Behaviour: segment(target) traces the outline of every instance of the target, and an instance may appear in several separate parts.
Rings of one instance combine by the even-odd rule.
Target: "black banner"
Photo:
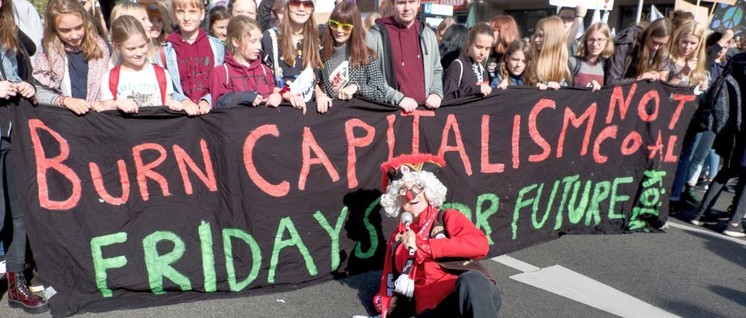
[[[380,268],[387,235],[396,221],[384,218],[377,204],[381,193],[380,164],[399,154],[428,153],[445,156],[447,165],[441,176],[448,189],[448,205],[465,213],[489,238],[492,256],[513,251],[569,233],[616,233],[657,230],[667,219],[666,194],[672,180],[682,137],[696,105],[692,93],[655,83],[639,83],[592,92],[568,89],[540,92],[533,89],[512,89],[487,98],[462,101],[433,111],[421,110],[408,114],[365,101],[338,102],[327,114],[303,114],[290,108],[235,107],[192,118],[160,109],[142,109],[134,116],[92,113],[79,117],[64,109],[24,105],[14,108],[13,147],[29,238],[41,275],[58,293],[49,300],[54,315],[156,305],[216,296],[244,295],[283,290],[304,284]]]

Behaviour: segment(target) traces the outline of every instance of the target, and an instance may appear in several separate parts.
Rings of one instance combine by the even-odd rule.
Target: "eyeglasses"
[[[406,196],[407,192],[411,191],[416,195],[418,195],[423,192],[424,188],[423,184],[418,183],[414,184],[411,188],[401,187],[397,193],[401,196]]]
[[[352,30],[354,26],[353,24],[341,23],[338,21],[329,18],[328,23],[329,27],[333,30],[337,30],[341,29],[344,33],[350,33]]]
[[[315,7],[312,1],[296,0],[291,0],[287,3],[289,3],[289,7],[294,10],[298,10],[301,6],[306,10],[311,10]]]

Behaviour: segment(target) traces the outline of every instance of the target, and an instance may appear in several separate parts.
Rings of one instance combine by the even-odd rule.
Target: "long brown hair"
[[[13,53],[17,53],[20,47],[20,45],[17,34],[17,28],[14,15],[14,9],[12,0],[2,0],[2,8],[0,11],[0,44],[2,44],[2,49],[6,51],[12,51]],[[0,52],[1,55],[5,52]]]
[[[525,83],[530,82],[535,83],[535,76],[528,71],[532,62],[532,56],[531,47],[528,43],[521,40],[516,40],[511,43],[507,48],[504,54],[501,62],[499,66],[499,71],[502,78],[505,79],[509,78],[511,74],[508,69],[508,64],[512,55],[516,52],[519,51],[523,52],[525,60],[525,65],[523,73],[521,75]]]
[[[319,48],[319,37],[317,24],[314,16],[315,8],[309,14],[309,19],[304,23],[302,31],[303,38],[302,43],[302,69],[310,66],[315,69],[321,68],[323,64],[320,57]],[[292,38],[292,33],[290,15],[289,0],[285,5],[285,13],[279,26],[278,39],[278,46],[280,50],[279,54],[284,61],[290,65],[294,66],[297,48]]]
[[[635,77],[639,76],[648,71],[652,70],[659,71],[665,62],[668,56],[668,52],[665,51],[667,46],[663,46],[655,52],[653,57],[646,44],[651,37],[670,37],[672,33],[672,26],[670,20],[666,18],[661,18],[649,24],[638,38],[639,40],[634,44],[631,52],[636,52],[633,50],[638,50],[637,61],[631,61],[632,55],[634,54],[628,54],[625,65],[632,65],[635,72]]]
[[[348,2],[342,2],[335,7],[329,18],[339,22],[353,25],[350,37],[347,43],[347,49],[350,54],[350,67],[357,68],[362,66],[368,64],[371,59],[377,59],[376,53],[367,46],[365,39],[365,32],[359,11],[356,5]],[[327,27],[322,40],[323,48],[321,52],[321,58],[324,62],[330,59],[333,53],[334,41],[334,37],[332,27]]]
[[[51,0],[48,5],[45,14],[45,19],[46,23],[44,28],[43,45],[46,49],[54,48],[60,52],[64,52],[64,45],[60,39],[57,32],[57,20],[60,16],[68,14],[78,16],[83,22],[84,33],[85,32],[81,47],[83,54],[87,60],[91,60],[103,58],[104,53],[98,45],[96,39],[98,34],[94,25],[91,21],[90,17],[81,3],[76,0]]]

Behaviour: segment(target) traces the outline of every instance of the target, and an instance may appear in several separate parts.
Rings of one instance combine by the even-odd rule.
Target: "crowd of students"
[[[672,17],[630,27],[613,37],[608,25],[600,22],[589,25],[580,39],[575,39],[587,11],[582,7],[562,9],[557,15],[540,20],[531,36],[523,39],[514,19],[504,14],[468,28],[449,19],[434,31],[418,19],[420,0],[394,0],[386,2],[380,12],[363,20],[356,4],[339,0],[326,23],[320,26],[314,18],[315,0],[263,0],[259,5],[253,0],[214,1],[207,6],[200,0],[174,0],[171,8],[154,0],[118,3],[112,12],[108,26],[94,6],[85,6],[76,0],[51,0],[46,9],[43,36],[36,44],[17,27],[12,0],[0,0],[0,48],[3,53],[0,87],[0,100],[28,99],[42,106],[66,108],[80,116],[90,111],[116,110],[135,114],[142,107],[165,107],[194,116],[207,114],[213,109],[234,105],[277,107],[284,102],[305,113],[308,104],[321,114],[330,111],[337,101],[360,97],[401,108],[406,113],[422,105],[430,109],[439,108],[443,100],[490,95],[495,91],[517,86],[534,87],[541,90],[574,87],[597,90],[604,86],[643,80],[662,81],[691,88],[700,95],[701,106],[687,133],[671,198],[674,203],[694,185],[718,135],[740,131],[740,123],[724,118],[735,109],[740,113],[740,96],[732,92],[746,83],[739,63],[726,64],[733,31],[707,33],[707,27],[696,22],[690,13],[676,12]],[[25,231],[16,193],[7,185],[0,188],[0,199],[9,200],[15,234],[6,255],[10,304],[30,312],[47,310],[45,300],[27,291],[23,273],[25,262]],[[731,146],[726,166],[715,179],[693,223],[701,224],[713,217],[708,210],[730,177],[744,175],[743,143],[739,139]],[[14,172],[10,160],[10,125],[6,107],[0,107],[2,138],[0,150],[0,176],[12,180]],[[745,236],[740,221],[746,211],[745,185],[741,184],[726,235]],[[743,61],[746,57],[740,53],[733,61]]]

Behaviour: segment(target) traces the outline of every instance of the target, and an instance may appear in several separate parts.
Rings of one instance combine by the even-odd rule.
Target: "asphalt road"
[[[679,218],[671,220],[672,226],[664,233],[654,234],[598,235],[571,235],[509,254],[509,256],[542,269],[558,265],[611,287],[676,316],[687,317],[746,317],[746,239],[727,238],[719,233],[725,223],[705,228],[688,225],[689,211],[685,211]],[[105,313],[90,313],[79,315],[83,317],[343,317],[369,313],[368,303],[377,288],[379,271],[340,280],[327,282],[293,291],[246,298],[235,298],[204,301],[143,309],[124,310]],[[503,295],[502,317],[616,317],[608,310],[620,304],[613,298],[607,299],[597,308],[520,282],[510,277],[522,272],[491,260],[485,260],[484,264],[497,280]],[[4,295],[0,307],[0,317],[28,317],[22,311],[9,308]],[[719,207],[724,208],[728,197],[723,199]],[[577,292],[584,293],[584,289],[579,286]],[[47,317],[48,313],[36,317]]]

